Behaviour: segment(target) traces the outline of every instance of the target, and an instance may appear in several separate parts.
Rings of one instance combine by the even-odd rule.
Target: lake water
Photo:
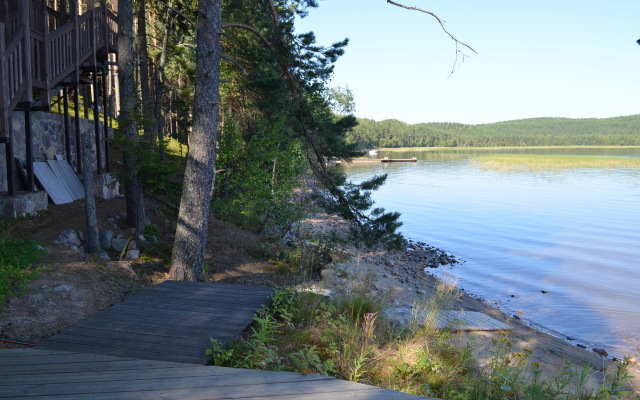
[[[379,157],[403,158],[418,157],[418,163],[402,163],[351,165],[343,168],[352,181],[361,181],[375,174],[388,173],[387,183],[373,195],[377,205],[402,214],[403,225],[400,230],[406,237],[425,242],[450,252],[466,262],[430,271],[444,278],[457,281],[458,286],[485,299],[497,307],[557,336],[575,338],[575,342],[606,348],[609,354],[639,356],[640,348],[640,169],[568,169],[545,172],[502,172],[480,168],[474,160],[478,155],[494,153],[498,150],[451,149],[447,150],[415,150],[389,153],[381,152]],[[524,154],[605,155],[640,157],[639,148],[595,148],[507,149],[500,152]]]

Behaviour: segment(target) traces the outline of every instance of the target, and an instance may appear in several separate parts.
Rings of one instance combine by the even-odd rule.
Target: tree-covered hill
[[[539,146],[562,145],[640,145],[640,114],[602,119],[590,118],[580,119],[558,118],[539,118],[518,120],[478,125],[470,125],[455,123],[427,123],[412,125],[396,120],[375,121],[367,119],[358,119],[359,124],[349,136],[347,140],[357,143],[361,149],[388,147],[419,147],[494,146]]]

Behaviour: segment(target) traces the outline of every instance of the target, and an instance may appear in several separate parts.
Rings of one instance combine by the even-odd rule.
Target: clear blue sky
[[[401,9],[382,0],[319,0],[319,8],[311,10],[309,16],[297,22],[298,32],[314,31],[320,44],[327,45],[347,37],[351,40],[345,54],[337,63],[331,86],[348,86],[355,94],[356,116],[378,120],[393,118],[410,123],[431,122],[458,122],[475,124],[536,117],[600,118],[624,115],[640,114],[640,46],[634,42],[640,38],[640,0],[583,1],[571,0],[506,1],[452,0],[396,0],[402,4],[419,7],[433,12],[446,21],[446,27],[456,38],[474,48],[478,54],[462,49],[470,56],[449,77],[455,58],[455,44],[440,28],[436,20],[427,14]]]

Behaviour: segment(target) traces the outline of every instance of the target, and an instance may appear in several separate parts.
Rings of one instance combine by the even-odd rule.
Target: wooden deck
[[[209,346],[209,336],[226,343],[251,323],[254,311],[269,302],[271,289],[257,287],[166,281],[54,336],[32,349],[0,350],[0,399],[47,399],[59,400],[100,399],[106,400],[151,399],[207,400],[224,399],[253,399],[318,400],[322,399],[399,400],[422,399],[416,396],[319,375],[226,368],[201,365],[206,361],[205,351]]]
[[[52,351],[33,349],[0,350],[0,398],[21,399],[81,400],[90,399],[116,400],[165,399],[198,400],[233,399],[252,399],[256,400],[279,399],[292,400],[349,399],[372,400],[401,400],[422,399],[420,397],[314,374],[304,375],[296,373],[263,371],[192,365],[70,352]]]
[[[272,289],[246,286],[166,281],[136,295],[88,320],[79,323],[37,345],[40,349],[70,351],[153,360],[199,364],[206,364],[205,350],[210,347],[210,336],[225,344],[245,329],[253,320],[253,313],[262,306],[268,306]]]

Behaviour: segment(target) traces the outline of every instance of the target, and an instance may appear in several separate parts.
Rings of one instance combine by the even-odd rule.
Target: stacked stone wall
[[[69,116],[69,138],[70,155],[66,154],[65,123],[63,115],[45,112],[31,112],[32,151],[35,157],[52,159],[57,155],[62,155],[76,171],[78,163],[78,157],[76,139],[75,120],[74,116]],[[16,111],[11,115],[10,124],[12,132],[14,157],[26,158],[25,113]],[[95,152],[94,120],[80,119],[80,135],[89,135],[94,153],[92,170],[97,171]],[[0,192],[7,192],[6,154],[5,145],[0,143]],[[18,172],[16,168],[15,179],[18,190],[23,190],[23,184]],[[106,169],[104,146],[101,146],[101,168]],[[100,136],[104,138],[104,128],[100,122]],[[109,137],[112,137],[112,130],[109,128]]]

